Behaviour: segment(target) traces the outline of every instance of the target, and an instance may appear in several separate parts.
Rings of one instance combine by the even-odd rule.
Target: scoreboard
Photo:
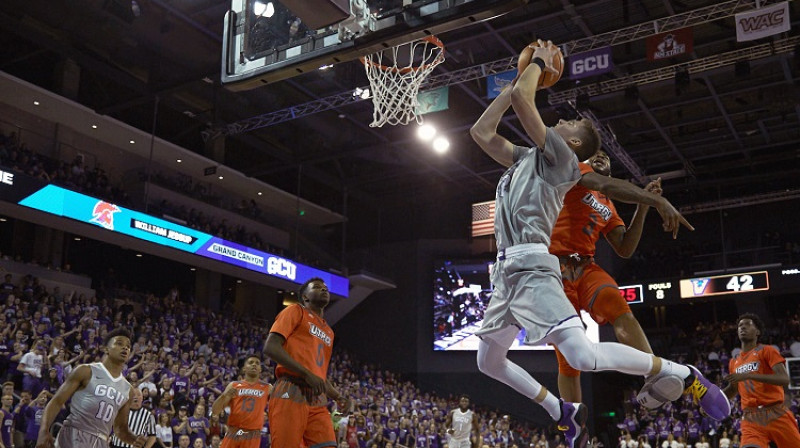
[[[800,267],[794,266],[786,267],[769,267],[763,270],[752,271],[732,272],[718,275],[689,278],[676,278],[652,281],[619,287],[620,293],[626,300],[628,304],[646,304],[651,305],[676,303],[696,299],[719,298],[730,296],[745,296],[751,293],[800,293]]]
[[[682,299],[718,295],[742,293],[748,293],[758,291],[765,291],[769,290],[769,274],[766,270],[756,272],[748,272],[737,274],[732,274],[709,277],[703,277],[680,280],[680,295]]]

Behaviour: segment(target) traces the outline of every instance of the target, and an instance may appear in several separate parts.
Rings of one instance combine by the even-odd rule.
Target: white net
[[[444,61],[444,46],[434,35],[416,41],[380,51],[362,58],[369,81],[374,109],[372,127],[380,127],[386,124],[395,125],[405,125],[413,120],[422,123],[421,115],[417,114],[417,96],[421,84],[434,68]]]

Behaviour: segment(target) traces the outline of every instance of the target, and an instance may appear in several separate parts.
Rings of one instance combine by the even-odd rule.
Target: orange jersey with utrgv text
[[[234,381],[231,386],[236,389],[236,393],[229,403],[231,412],[227,424],[232,427],[247,430],[260,430],[263,426],[271,386],[267,383],[260,382]]]
[[[277,333],[285,338],[284,348],[291,357],[320,378],[326,379],[328,367],[331,355],[334,333],[325,320],[299,304],[294,304],[280,312],[271,328],[269,333]],[[298,374],[279,364],[276,369],[276,376],[290,375],[297,376]]]
[[[589,255],[595,255],[595,245],[601,234],[605,235],[616,227],[625,225],[623,221],[619,216],[611,200],[603,194],[576,184],[567,193],[564,199],[564,204],[553,229],[550,248],[550,253],[557,255],[568,255],[572,254]],[[582,175],[593,171],[589,164],[579,163],[580,170]]]
[[[747,352],[743,352],[729,361],[729,373],[743,373],[774,374],[773,366],[786,361],[774,347],[767,345],[760,345]],[[779,403],[784,401],[784,392],[783,387],[750,380],[738,382],[738,391],[740,395],[742,408],[748,408]]]

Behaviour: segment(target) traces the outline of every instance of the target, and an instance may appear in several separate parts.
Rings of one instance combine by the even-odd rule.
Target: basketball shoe
[[[637,401],[643,406],[650,409],[658,408],[667,401],[674,401],[684,394],[692,394],[693,399],[708,415],[716,420],[722,420],[730,415],[731,410],[729,401],[720,388],[712,383],[702,375],[696,367],[687,365],[691,373],[687,378],[683,379],[673,374],[666,374],[656,375],[648,379],[637,396]]]
[[[588,446],[589,436],[585,425],[588,418],[588,409],[583,403],[576,403],[566,402],[559,398],[561,413],[561,417],[557,423],[558,429],[564,433],[566,444],[568,448],[585,448]]]

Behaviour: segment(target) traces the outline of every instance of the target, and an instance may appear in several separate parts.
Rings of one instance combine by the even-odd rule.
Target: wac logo
[[[116,205],[102,201],[98,201],[95,205],[92,212],[93,218],[89,221],[97,224],[106,229],[110,230],[114,230],[114,214],[121,211]]]
[[[780,27],[785,21],[783,8],[778,10],[772,11],[759,15],[740,19],[739,23],[743,31],[748,33],[752,32],[759,31],[765,28],[776,27]]]

